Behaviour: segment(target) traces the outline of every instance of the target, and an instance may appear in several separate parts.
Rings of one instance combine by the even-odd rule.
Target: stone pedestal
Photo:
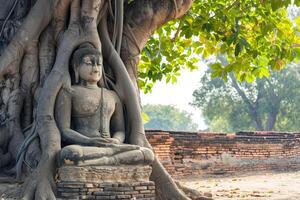
[[[150,166],[93,166],[87,167],[65,166],[58,169],[58,180],[57,184],[58,194],[58,199],[74,200],[83,199],[124,199],[133,200],[137,199],[146,200],[155,200],[155,186],[154,182],[148,180],[152,170]]]

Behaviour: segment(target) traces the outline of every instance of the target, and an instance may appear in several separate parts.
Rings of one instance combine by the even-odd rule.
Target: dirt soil
[[[237,176],[225,177],[213,177],[194,179],[184,179],[179,181],[183,183],[182,184],[202,192],[208,192],[212,193],[214,200],[300,200],[300,171],[296,172],[290,172],[282,173],[270,172],[262,174]]]
[[[232,176],[228,177],[222,176],[223,177],[218,176],[205,178],[190,179],[183,179],[179,181],[184,185],[192,188],[198,190],[203,193],[212,193],[213,200],[300,200],[300,171],[298,172],[291,172],[281,173],[271,172],[260,174],[251,174],[240,176]],[[16,198],[6,198],[12,195],[3,195],[4,192],[9,194],[15,194],[18,189],[19,189],[20,185],[16,184],[5,184],[1,183],[0,186],[0,200],[4,199],[7,200]]]

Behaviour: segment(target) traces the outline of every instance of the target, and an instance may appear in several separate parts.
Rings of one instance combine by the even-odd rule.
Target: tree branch
[[[250,112],[252,119],[255,123],[257,130],[263,130],[262,122],[257,111],[259,106],[259,102],[257,101],[254,105],[244,92],[239,86],[236,80],[231,73],[229,76],[232,82],[232,85],[235,89],[246,104],[247,104],[249,112]]]
[[[134,83],[136,82],[137,74],[137,65],[139,61],[140,52],[145,46],[147,41],[153,33],[156,30],[169,21],[178,18],[182,16],[188,11],[192,4],[193,0],[151,0],[153,1],[145,0],[139,0],[133,2],[125,7],[125,12],[126,14],[124,23],[125,27],[129,27],[124,30],[124,38],[129,36],[132,37],[127,40],[125,39],[123,41],[121,52],[121,57],[126,66],[127,70],[132,73],[130,73],[130,77]],[[131,47],[125,50],[128,46]],[[135,37],[130,36],[133,35]]]
[[[20,62],[24,53],[25,48],[27,47],[29,43],[38,39],[41,33],[49,23],[52,18],[53,13],[56,6],[59,0],[38,0],[34,6],[30,11],[28,15],[17,33],[3,53],[0,58],[0,79],[6,74],[16,74],[19,69]]]
[[[232,82],[232,85],[238,93],[239,95],[248,106],[249,109],[253,110],[254,108],[254,106],[252,102],[251,101],[244,92],[239,86],[236,80],[231,73],[230,76],[229,76]]]

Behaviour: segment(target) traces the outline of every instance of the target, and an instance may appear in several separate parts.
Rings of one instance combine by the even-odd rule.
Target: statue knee
[[[80,146],[76,145],[69,145],[71,146],[67,146],[62,149],[60,153],[60,157],[61,161],[67,160],[74,161],[78,161],[82,158],[83,154],[82,148]]]
[[[148,149],[150,148],[141,147],[141,149],[140,149],[142,152],[144,156],[145,165],[146,164],[152,164],[153,160],[154,162],[155,156],[152,150]]]

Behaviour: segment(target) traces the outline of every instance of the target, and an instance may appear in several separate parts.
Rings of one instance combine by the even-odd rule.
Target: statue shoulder
[[[74,92],[76,89],[72,86],[62,86],[62,87],[59,92],[58,96],[60,96],[64,98],[71,97],[74,93]]]
[[[105,93],[106,93],[114,99],[116,103],[121,102],[120,98],[119,97],[115,91],[114,90],[110,90],[105,88],[103,88]]]

